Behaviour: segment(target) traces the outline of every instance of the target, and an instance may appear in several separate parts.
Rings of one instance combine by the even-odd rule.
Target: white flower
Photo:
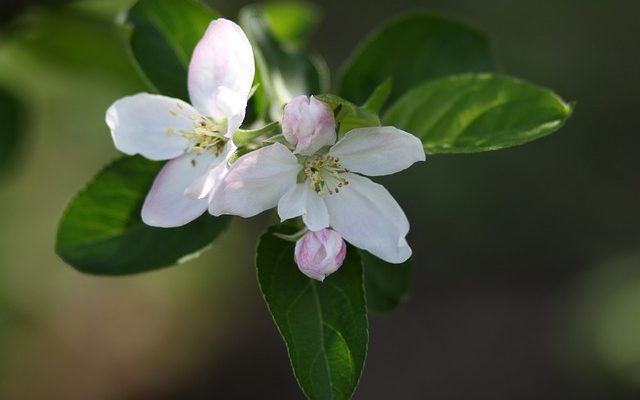
[[[116,147],[121,151],[130,155],[139,154],[151,160],[171,160],[165,165],[156,178],[142,208],[142,220],[149,225],[163,227],[173,227],[183,225],[195,219],[207,210],[210,199],[215,192],[215,188],[228,169],[228,160],[237,148],[231,138],[244,119],[247,102],[254,78],[254,60],[251,45],[239,26],[225,18],[212,21],[193,53],[188,72],[188,90],[193,106],[181,100],[163,96],[143,93],[117,100],[107,111],[106,120]]]
[[[335,231],[328,229],[323,229],[317,232],[309,231],[300,239],[296,243],[294,257],[296,263],[302,273],[313,279],[322,281],[329,275],[336,271],[343,263],[346,256],[347,247],[343,239]]]
[[[385,188],[358,174],[373,176],[387,175],[406,169],[415,162],[426,160],[421,140],[410,134],[393,127],[371,127],[351,130],[325,153],[320,152],[307,157],[294,155],[285,145],[278,143],[265,147],[240,157],[232,166],[220,185],[218,193],[209,206],[210,213],[214,215],[228,214],[250,217],[277,205],[280,218],[284,220],[300,216],[310,230],[317,231],[330,227],[348,242],[388,262],[399,263],[406,261],[412,254],[405,237],[409,230],[409,223],[403,211]]]

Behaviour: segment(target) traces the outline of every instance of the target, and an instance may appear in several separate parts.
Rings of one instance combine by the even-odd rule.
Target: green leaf
[[[307,42],[310,35],[316,28],[320,20],[320,10],[318,6],[310,2],[298,1],[280,1],[278,2],[268,2],[257,7],[261,7],[267,19],[271,31],[276,39],[283,43],[292,45],[299,48],[304,46]]]
[[[411,263],[408,261],[401,264],[390,264],[364,251],[360,252],[364,267],[365,283],[367,303],[369,311],[377,313],[386,313],[391,311],[398,307],[405,300],[408,295],[410,279]]]
[[[453,74],[468,72],[486,72],[493,71],[494,67],[488,43],[485,36],[459,23],[439,17],[420,13],[408,15],[394,20],[375,31],[357,50],[343,69],[339,86],[340,95],[358,104],[363,103],[374,89],[389,76],[393,79],[393,90],[389,99],[391,103],[408,90],[425,81]]]
[[[522,144],[542,137],[560,128],[572,113],[572,107],[551,91],[513,78],[488,74],[465,74],[426,83],[407,93],[392,106],[383,118],[385,124],[393,125],[410,132],[421,138],[428,153],[467,153],[494,150]]]
[[[326,103],[334,112],[335,118],[338,125],[338,132],[341,134],[356,128],[363,127],[380,126],[380,120],[377,114],[364,107],[360,107],[338,96],[330,94],[317,95],[316,98]]]
[[[258,247],[256,264],[259,284],[267,305],[286,344],[296,379],[307,396],[314,400],[339,400],[351,398],[360,378],[366,356],[368,339],[367,318],[361,261],[356,249],[349,247],[346,260],[340,269],[321,283],[308,278],[299,271],[294,261],[294,243],[274,236],[277,230],[272,228],[261,237]]]
[[[24,138],[26,123],[25,115],[25,110],[22,104],[13,94],[0,87],[0,168],[6,168],[10,163],[16,159],[16,154],[19,150],[21,142]]]
[[[19,46],[27,50],[30,57],[34,57],[34,61],[42,65],[47,65],[47,69],[60,68],[67,74],[100,74],[95,79],[103,79],[105,74],[111,78],[116,77],[136,88],[141,86],[137,75],[128,58],[126,48],[116,39],[122,34],[122,29],[114,24],[112,16],[99,14],[73,6],[75,7],[52,7],[43,12],[30,13],[29,35],[20,35]]]
[[[80,271],[94,274],[115,275],[138,273],[174,264],[200,250],[214,240],[224,229],[228,222],[228,218],[216,218],[206,214],[189,224],[176,228],[159,228],[147,226],[141,221],[140,214],[141,207],[152,182],[162,166],[162,162],[153,162],[138,156],[121,158],[105,168],[82,190],[70,202],[59,225],[56,244],[56,251],[65,261]]]
[[[242,9],[240,15],[240,23],[252,44],[256,61],[257,74],[260,85],[255,96],[255,102],[264,109],[260,113],[268,113],[272,120],[279,120],[284,106],[292,97],[303,94],[307,95],[322,92],[328,88],[328,74],[326,64],[318,57],[312,57],[278,41],[270,29],[268,22],[263,10],[258,6],[249,6]],[[268,111],[265,107],[269,104]]]
[[[126,17],[125,23],[131,26],[132,30],[129,42],[130,50],[141,71],[153,87],[165,95],[189,101],[187,86],[187,74],[189,62],[193,51],[212,20],[218,18],[218,14],[194,0],[139,0],[129,11]]]
[[[369,110],[374,113],[379,112],[387,101],[393,87],[391,78],[388,78],[380,84],[376,88],[363,105],[363,107]]]

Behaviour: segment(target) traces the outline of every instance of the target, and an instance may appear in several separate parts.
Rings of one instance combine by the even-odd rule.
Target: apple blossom
[[[310,155],[318,151],[321,147],[333,144],[336,140],[336,125],[332,111],[322,102],[312,96],[309,98],[303,95],[294,97],[285,107],[282,122],[282,128],[283,134],[289,143],[295,146],[294,154]]]
[[[406,169],[415,162],[426,159],[421,141],[411,134],[393,127],[361,127],[349,131],[326,151],[322,150],[310,155],[295,155],[285,144],[275,143],[242,156],[232,166],[220,184],[218,193],[209,205],[209,212],[214,215],[230,214],[249,217],[276,206],[281,220],[302,216],[305,225],[312,231],[317,231],[330,227],[348,242],[388,262],[399,263],[406,261],[411,256],[411,250],[406,240],[409,224],[404,212],[385,188],[361,175],[378,176],[391,174]],[[324,134],[311,139],[310,147],[316,147],[314,139],[324,143]],[[286,107],[285,114],[291,109]]]
[[[344,241],[339,234],[332,230],[328,229],[323,229],[317,232],[309,231],[301,238],[296,243],[294,257],[296,263],[302,273],[313,279],[322,281],[329,275],[336,271],[343,263],[346,256],[347,247]]]
[[[195,48],[188,68],[188,90],[192,105],[181,100],[164,96],[142,93],[120,99],[109,108],[106,114],[106,122],[110,129],[116,148],[129,155],[139,154],[151,160],[169,160],[157,176],[145,200],[142,210],[142,219],[146,224],[161,227],[171,227],[183,225],[195,219],[207,210],[211,195],[215,192],[215,188],[228,169],[228,161],[237,148],[231,139],[244,119],[247,102],[253,82],[255,69],[252,48],[246,36],[239,26],[225,18],[212,21],[204,35]]]

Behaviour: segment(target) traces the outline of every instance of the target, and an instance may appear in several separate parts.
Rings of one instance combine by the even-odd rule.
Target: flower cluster
[[[309,277],[320,280],[338,269],[345,259],[347,242],[391,263],[400,263],[410,258],[411,250],[406,240],[410,225],[401,208],[385,188],[365,177],[387,175],[406,169],[415,162],[426,160],[422,144],[414,135],[392,127],[366,127],[354,129],[338,137],[333,110],[325,103],[314,97],[296,96],[285,106],[281,124],[281,140],[257,138],[249,152],[234,160],[234,155],[238,149],[233,137],[242,125],[255,74],[252,48],[242,29],[230,20],[214,20],[195,49],[189,66],[188,87],[192,105],[178,99],[143,93],[117,100],[107,111],[106,120],[117,148],[127,154],[139,154],[153,160],[169,160],[157,176],[142,208],[142,219],[146,224],[161,227],[173,227],[187,224],[207,211],[214,216],[226,214],[249,217],[275,207],[282,221],[301,217],[307,231],[296,243],[294,258],[301,271]]]

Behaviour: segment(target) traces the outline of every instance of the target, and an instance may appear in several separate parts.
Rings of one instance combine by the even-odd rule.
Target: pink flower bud
[[[322,281],[329,275],[336,271],[343,263],[346,255],[347,247],[344,241],[340,235],[334,231],[329,229],[323,229],[317,232],[309,231],[300,239],[296,242],[294,259],[302,273],[311,278]]]
[[[294,98],[285,106],[282,122],[282,126],[283,134],[290,143],[296,146],[294,154],[311,155],[323,147],[334,144],[336,140],[336,124],[332,111],[325,103],[314,98],[301,95]]]

